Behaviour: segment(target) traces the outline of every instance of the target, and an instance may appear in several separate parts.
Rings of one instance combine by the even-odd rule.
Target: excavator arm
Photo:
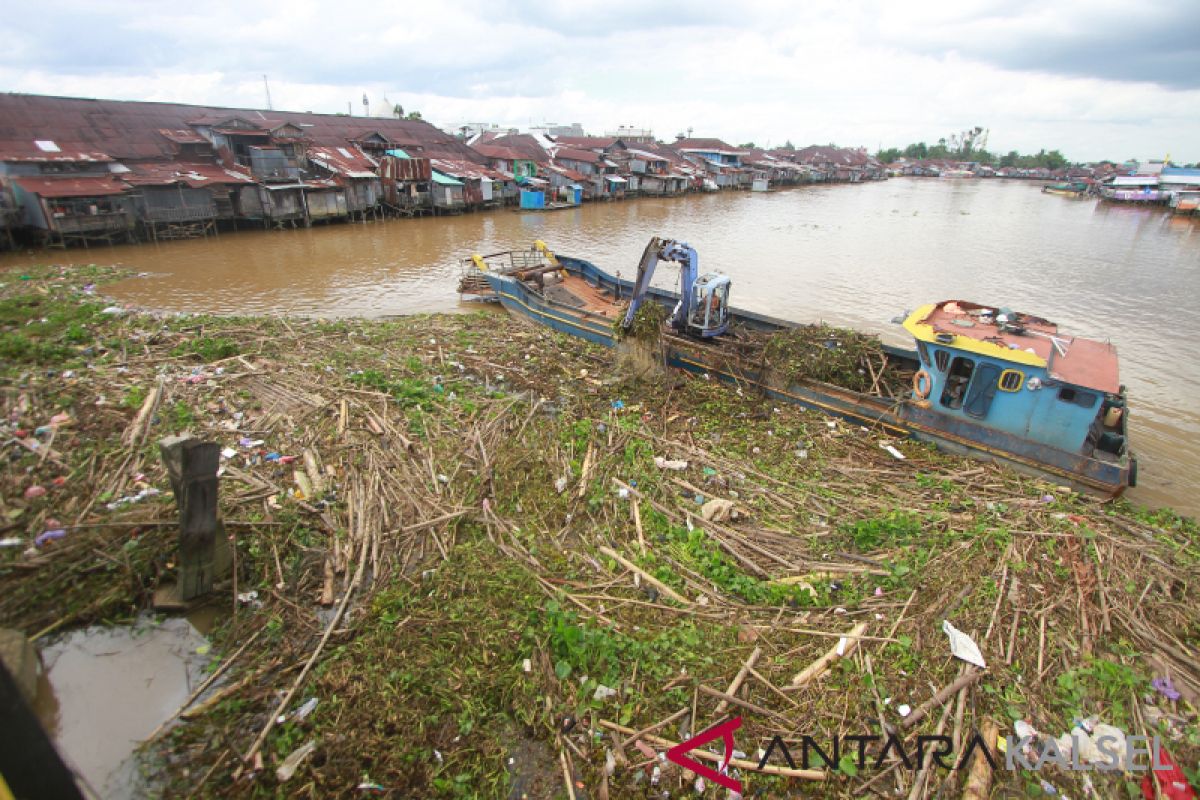
[[[705,276],[698,290],[698,255],[695,249],[685,243],[653,237],[648,244],[641,259],[629,307],[621,325],[626,328],[630,327],[637,312],[648,294],[652,277],[659,261],[671,261],[680,264],[679,301],[674,310],[669,321],[672,327],[704,337],[709,337],[722,334],[727,326],[723,307],[728,291],[728,277],[713,275]],[[713,310],[719,313],[720,323],[712,316],[712,312],[699,314],[713,322],[699,325],[692,321],[693,304],[712,299],[712,288],[724,285]],[[696,296],[699,292],[704,295],[699,301]]]

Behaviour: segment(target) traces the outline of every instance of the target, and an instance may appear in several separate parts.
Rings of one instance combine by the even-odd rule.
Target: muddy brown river
[[[824,320],[876,332],[899,344],[905,340],[892,318],[923,303],[952,297],[1011,307],[1050,318],[1072,333],[1111,340],[1119,348],[1123,380],[1130,388],[1132,443],[1140,458],[1140,486],[1130,494],[1137,501],[1200,515],[1200,364],[1194,343],[1200,332],[1200,221],[1173,217],[1161,209],[1125,207],[1042,194],[1039,184],[996,180],[896,179],[880,183],[807,187],[764,194],[726,193],[592,205],[550,213],[489,212],[462,216],[341,225],[286,232],[245,232],[202,240],[61,253],[5,256],[0,263],[90,262],[121,263],[150,274],[118,285],[113,292],[127,302],[171,310],[328,316],[402,314],[462,309],[455,291],[459,260],[473,253],[524,247],[540,237],[556,251],[589,259],[605,269],[631,275],[650,235],[686,240],[699,250],[702,271],[719,270],[732,276],[734,305],[800,321]]]

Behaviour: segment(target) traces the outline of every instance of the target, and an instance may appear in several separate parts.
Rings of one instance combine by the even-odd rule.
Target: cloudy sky
[[[682,130],[739,142],[885,146],[935,140],[977,125],[990,129],[989,150],[1060,149],[1073,160],[1173,157],[1177,161],[1200,161],[1200,9],[1194,0],[955,0],[951,2],[767,2],[619,0],[434,2],[401,4],[377,17],[364,6],[302,0],[264,5],[216,0],[197,5],[150,2],[49,2],[11,4],[0,21],[0,90],[78,96],[265,107],[264,72],[276,109],[363,113],[364,92],[378,113],[385,98],[442,125],[471,121],[516,125],[579,122],[594,133],[629,125],[649,128],[667,141]]]

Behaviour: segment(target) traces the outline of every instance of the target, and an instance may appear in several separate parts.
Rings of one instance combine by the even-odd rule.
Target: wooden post
[[[180,514],[180,530],[177,583],[173,592],[156,599],[156,606],[172,599],[184,604],[211,591],[216,580],[230,574],[230,555],[223,525],[218,516],[218,470],[221,446],[214,442],[204,442],[187,435],[163,438],[159,443],[160,453],[168,472]]]

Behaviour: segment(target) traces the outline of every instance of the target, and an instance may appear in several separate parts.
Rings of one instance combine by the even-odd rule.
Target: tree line
[[[939,159],[981,163],[997,167],[1038,168],[1058,169],[1068,166],[1070,162],[1058,149],[1047,151],[1043,148],[1034,154],[1021,154],[1014,150],[1003,155],[995,154],[981,147],[975,147],[969,142],[964,142],[957,147],[951,147],[944,138],[938,140],[937,144],[931,146],[921,141],[901,149],[895,147],[882,149],[876,153],[876,158],[882,163],[891,163],[902,157],[912,160]]]

